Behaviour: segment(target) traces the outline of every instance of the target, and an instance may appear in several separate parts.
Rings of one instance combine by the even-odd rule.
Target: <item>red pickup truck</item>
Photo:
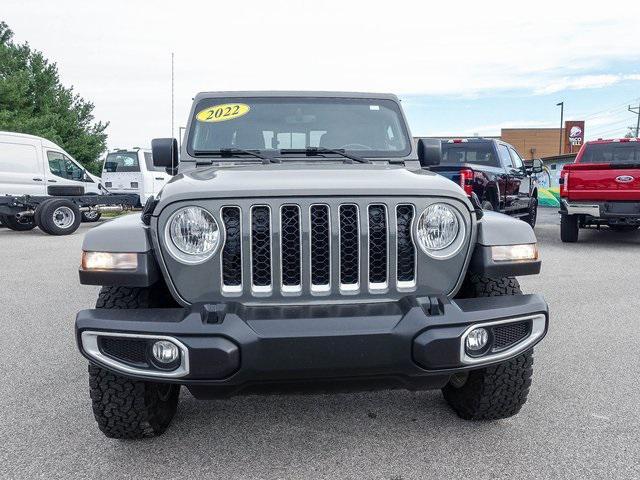
[[[640,228],[640,139],[627,139],[601,140],[586,142],[580,150],[574,163],[565,165],[561,173],[560,184],[561,208],[561,241],[566,242],[577,242],[580,228],[607,226],[612,230],[620,232],[628,232]]]

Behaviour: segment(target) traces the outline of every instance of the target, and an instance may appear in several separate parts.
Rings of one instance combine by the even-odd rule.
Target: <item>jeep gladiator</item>
[[[522,293],[515,276],[537,274],[540,269],[536,240],[530,225],[499,213],[482,211],[458,185],[424,168],[440,162],[440,142],[419,141],[415,147],[399,102],[395,95],[315,92],[214,92],[195,96],[180,153],[175,138],[152,141],[153,161],[175,175],[141,214],[122,217],[90,230],[84,238],[80,283],[102,286],[95,309],[79,311],[74,325],[78,347],[89,363],[89,380],[94,417],[105,436],[117,438],[140,438],[162,434],[177,410],[180,387],[185,387],[197,398],[220,398],[242,393],[354,391],[386,388],[441,389],[448,404],[463,419],[490,420],[516,415],[526,400],[531,382],[534,346],[547,334],[549,310],[542,296]]]
[[[589,141],[582,146],[573,163],[564,166],[560,176],[561,216],[561,241],[566,242],[578,242],[579,229],[605,226],[616,232],[630,232],[640,228],[640,139],[632,138],[623,139]]]

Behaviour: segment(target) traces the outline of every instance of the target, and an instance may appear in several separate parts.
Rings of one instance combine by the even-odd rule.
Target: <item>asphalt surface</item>
[[[76,350],[72,331],[75,312],[93,306],[98,288],[78,285],[77,270],[83,233],[92,227],[85,225],[71,237],[51,237],[37,231],[22,233],[0,229],[0,478],[222,478],[226,479],[317,478],[331,479],[506,478],[584,478],[611,479],[640,478],[640,358],[638,346],[640,339],[640,233],[581,232],[580,244],[560,244],[558,219],[553,210],[542,210],[537,231],[543,260],[543,274],[520,279],[525,292],[542,292],[551,306],[552,324],[549,335],[536,350],[534,381],[527,405],[516,418],[490,423],[471,423],[460,420],[446,406],[439,391],[414,393],[402,391],[355,394],[263,397],[255,396],[208,402],[195,400],[183,389],[178,413],[166,435],[146,441],[117,441],[104,438],[95,425],[90,408],[86,363]]]

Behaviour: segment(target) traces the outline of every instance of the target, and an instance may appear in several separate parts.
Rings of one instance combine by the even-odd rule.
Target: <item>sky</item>
[[[565,120],[586,120],[586,138],[622,136],[637,117],[627,110],[628,104],[640,105],[640,1],[593,1],[569,2],[540,0],[527,2],[465,1],[298,1],[167,1],[111,0],[107,2],[2,0],[0,16],[15,33],[15,42],[28,42],[58,64],[61,80],[95,105],[95,119],[110,121],[108,147],[149,146],[151,138],[171,136],[171,52],[174,56],[175,137],[185,124],[192,97],[199,91],[234,90],[335,90],[396,93],[401,99],[414,136],[457,135],[498,135],[504,127],[558,127],[560,118],[558,102],[565,102]]]

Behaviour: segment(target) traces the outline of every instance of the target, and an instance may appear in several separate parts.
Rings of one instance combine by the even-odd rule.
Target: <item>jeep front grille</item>
[[[222,293],[226,295],[240,295],[263,296],[278,293],[285,296],[293,296],[308,293],[315,295],[371,293],[385,293],[392,289],[396,291],[412,291],[416,285],[416,253],[412,235],[414,208],[413,204],[353,203],[346,202],[334,205],[308,203],[304,206],[283,202],[282,204],[254,205],[246,211],[235,205],[221,207],[221,218],[224,225],[224,246],[221,253],[221,275]],[[242,238],[249,242],[248,249],[243,256]],[[243,225],[250,230],[243,234]]]

